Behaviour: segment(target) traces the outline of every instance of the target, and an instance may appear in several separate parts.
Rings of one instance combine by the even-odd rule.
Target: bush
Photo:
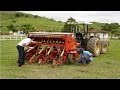
[[[17,13],[16,12],[15,17],[19,17],[26,16],[22,13]]]
[[[22,24],[20,27],[20,29],[24,31],[25,35],[26,34],[30,31],[34,31],[35,29],[35,27],[30,24]]]
[[[62,23],[62,21],[57,21],[60,23]]]
[[[54,21],[56,21],[52,18],[49,20]]]
[[[23,15],[26,17],[29,17],[29,15],[27,14]]]
[[[40,16],[36,15],[35,14],[34,18],[38,18]]]

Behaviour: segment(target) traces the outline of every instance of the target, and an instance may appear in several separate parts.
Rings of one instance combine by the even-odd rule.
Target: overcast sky
[[[79,22],[80,21],[88,23],[89,22],[94,21],[104,23],[119,23],[120,25],[120,11],[20,11],[22,12],[35,15],[43,16],[48,18],[52,18],[58,21],[58,20],[62,21],[66,21],[69,17],[73,17],[75,20]]]

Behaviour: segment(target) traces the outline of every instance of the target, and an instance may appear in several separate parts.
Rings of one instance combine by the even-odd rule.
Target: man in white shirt
[[[39,43],[41,42],[32,41],[34,40],[30,38],[26,38],[24,39],[18,43],[17,47],[19,55],[18,60],[18,66],[20,67],[24,65],[25,59],[25,54],[24,47],[28,47],[29,49],[33,49],[35,47],[29,47],[28,45],[31,43]]]

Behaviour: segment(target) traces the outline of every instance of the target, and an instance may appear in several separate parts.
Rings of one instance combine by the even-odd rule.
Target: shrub
[[[19,17],[26,16],[22,13],[17,13],[16,12],[15,17]]]

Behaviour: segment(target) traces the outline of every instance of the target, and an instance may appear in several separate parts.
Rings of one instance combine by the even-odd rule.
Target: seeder
[[[77,48],[77,44],[75,40],[74,34],[72,33],[57,33],[53,32],[55,33],[41,32],[30,32],[28,35],[29,38],[34,38],[34,41],[41,42],[41,44],[33,44],[29,45],[34,47],[34,49],[30,50],[27,52],[26,53],[26,59],[29,63],[33,63],[37,62],[40,66],[40,64],[45,64],[51,62],[52,62],[53,66],[56,67],[60,65],[61,65],[66,62],[70,62],[73,63],[78,56],[79,58],[79,55],[76,50]]]

